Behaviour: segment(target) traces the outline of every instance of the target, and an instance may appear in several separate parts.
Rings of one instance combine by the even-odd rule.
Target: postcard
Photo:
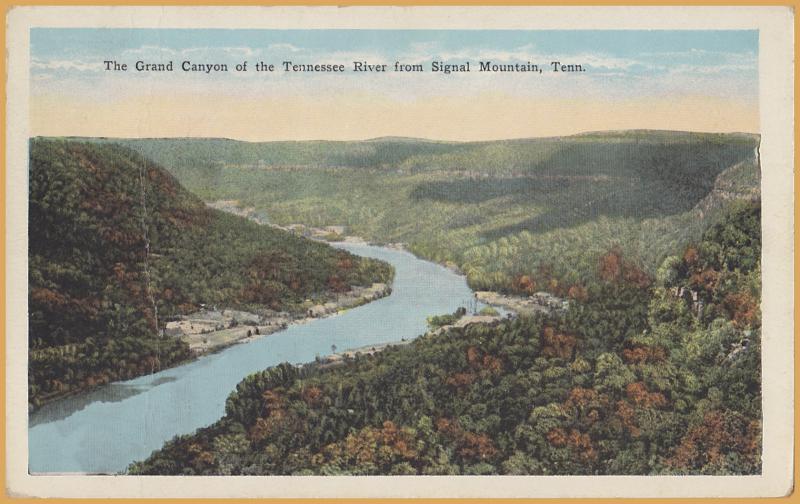
[[[757,497],[785,495],[793,490],[793,11],[779,7],[94,7],[17,7],[8,13],[7,221],[7,481],[10,494],[38,497]]]

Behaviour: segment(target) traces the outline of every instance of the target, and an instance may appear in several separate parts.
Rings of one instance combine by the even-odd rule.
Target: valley
[[[118,365],[119,345],[154,345],[163,352],[157,328],[181,332],[171,339],[180,356],[206,352],[204,358],[172,369],[152,356],[126,373],[96,370],[90,375],[142,390],[114,407],[78,400],[55,403],[35,414],[36,452],[43,454],[55,434],[88,422],[113,444],[114,432],[125,432],[119,451],[106,459],[74,447],[86,438],[70,438],[76,459],[68,449],[36,469],[164,475],[758,474],[761,467],[761,210],[759,136],[639,130],[589,133],[566,137],[446,143],[397,136],[354,142],[247,142],[226,139],[74,139],[33,141],[49,148],[31,159],[46,159],[42,187],[62,187],[70,179],[51,181],[49,173],[97,173],[99,166],[119,170],[76,200],[92,202],[75,221],[106,234],[107,201],[92,201],[113,188],[137,202],[136,171],[170,197],[146,202],[160,217],[145,219],[152,251],[150,283],[143,274],[141,224],[114,240],[115,248],[90,268],[80,258],[93,238],[73,248],[71,254],[31,260],[42,276],[32,276],[34,318],[50,339],[34,340],[31,356],[44,351],[59,367],[33,367],[39,370],[30,383],[50,393],[61,378],[43,375],[43,369],[83,369],[89,356],[84,349],[110,348],[110,357],[94,357],[94,366]],[[41,243],[73,243],[54,231],[77,228],[52,208],[48,195],[31,199],[48,203],[39,221],[48,232]],[[104,295],[93,305],[129,318],[92,318],[94,312],[65,311],[97,288]],[[100,344],[81,342],[75,327],[94,322]],[[373,302],[323,320],[291,322],[338,313],[344,299]],[[172,227],[197,214],[205,227],[177,235]],[[141,440],[141,424],[160,414],[158,433]],[[75,291],[75,278],[121,278]],[[80,392],[88,386],[87,374],[64,373]],[[131,414],[146,396],[150,406],[141,414]],[[41,289],[70,295],[50,299]],[[179,412],[203,410],[188,420]],[[116,417],[121,424],[111,429],[104,423]]]

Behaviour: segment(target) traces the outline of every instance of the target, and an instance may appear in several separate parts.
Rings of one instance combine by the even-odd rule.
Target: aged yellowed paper
[[[8,128],[7,477],[12,494],[53,497],[779,497],[791,491],[793,468],[793,12],[780,7],[252,7],[20,7],[8,14]]]

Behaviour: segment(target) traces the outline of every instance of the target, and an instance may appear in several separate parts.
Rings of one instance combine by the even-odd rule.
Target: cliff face
[[[758,148],[756,148],[751,156],[725,169],[718,175],[710,192],[701,200],[697,204],[694,209],[700,218],[704,217],[710,212],[721,209],[730,201],[739,200],[755,201],[761,198],[760,183],[761,168]]]
[[[33,139],[30,145],[29,190],[29,397],[32,404],[81,389],[158,370],[189,357],[185,343],[162,335],[167,320],[207,305],[262,307],[291,311],[308,298],[326,299],[335,293],[389,279],[392,273],[388,266],[247,221],[206,207],[161,167],[120,146],[59,140]]]

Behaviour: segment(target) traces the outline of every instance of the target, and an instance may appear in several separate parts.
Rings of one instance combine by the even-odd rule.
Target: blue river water
[[[91,392],[46,405],[29,416],[29,472],[34,473],[116,473],[124,471],[131,462],[143,459],[176,435],[190,433],[217,420],[223,415],[226,398],[246,375],[283,362],[303,363],[331,353],[332,344],[340,351],[371,345],[415,338],[426,331],[426,318],[431,315],[450,313],[460,306],[468,306],[473,298],[464,278],[438,265],[419,259],[407,252],[361,244],[337,244],[358,255],[384,260],[395,267],[395,278],[390,296],[332,317],[292,326],[283,331],[232,347],[181,366],[124,382],[113,383]]]

